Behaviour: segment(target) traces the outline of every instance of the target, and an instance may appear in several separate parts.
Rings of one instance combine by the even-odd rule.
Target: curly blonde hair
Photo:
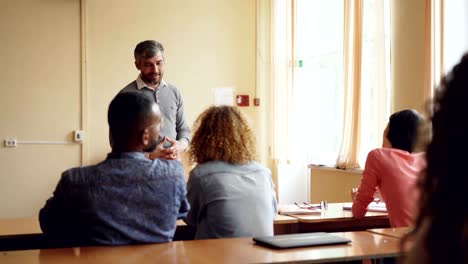
[[[254,135],[245,118],[237,108],[230,106],[212,106],[206,110],[197,118],[193,129],[194,133],[189,152],[190,161],[200,164],[210,161],[223,161],[235,164],[245,164],[255,159],[256,150]]]

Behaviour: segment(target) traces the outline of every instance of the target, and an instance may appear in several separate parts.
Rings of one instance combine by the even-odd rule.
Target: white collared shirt
[[[141,77],[140,73],[136,79],[136,80],[137,87],[139,90],[145,87],[146,87],[154,91],[154,90],[158,90],[159,88],[167,86],[167,83],[163,80],[161,80],[159,85],[156,89],[149,86],[141,79]]]

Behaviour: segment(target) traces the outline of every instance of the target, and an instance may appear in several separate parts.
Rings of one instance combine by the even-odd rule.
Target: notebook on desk
[[[257,244],[269,247],[276,248],[291,248],[295,247],[318,246],[324,245],[345,244],[351,242],[349,239],[327,233],[321,232],[316,232],[314,233],[306,233],[296,234],[282,235],[259,237],[254,237],[253,239]]]
[[[280,205],[279,208],[279,214],[286,215],[292,215],[311,214],[318,214],[320,215],[322,211],[320,208],[311,207],[309,208],[302,208],[298,206],[293,204],[294,205]]]
[[[371,202],[368,206],[367,210],[371,212],[387,212],[386,204],[384,202],[380,202],[376,203],[377,202]],[[351,210],[352,208],[352,203],[350,202],[348,203],[343,203],[343,209],[346,210]]]

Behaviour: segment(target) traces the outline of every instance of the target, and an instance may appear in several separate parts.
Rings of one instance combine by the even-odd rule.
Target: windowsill
[[[348,173],[362,174],[363,170],[363,169],[360,168],[356,169],[338,169],[334,167],[330,166],[320,165],[316,165],[310,164],[307,166],[311,169],[318,170],[332,171]]]

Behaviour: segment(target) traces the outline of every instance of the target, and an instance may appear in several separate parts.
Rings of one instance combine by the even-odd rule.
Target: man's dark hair
[[[137,61],[141,58],[151,58],[155,56],[160,51],[163,55],[164,57],[164,48],[162,44],[154,40],[147,40],[139,43],[137,45],[134,51],[134,56],[136,61]]]
[[[137,91],[133,92],[119,93],[112,101],[109,106],[108,113],[108,121],[110,133],[113,142],[128,142],[134,134],[145,128],[149,121],[153,109],[154,101],[148,93]]]
[[[389,121],[389,127],[387,137],[391,144],[393,148],[404,150],[412,153],[417,142],[418,137],[418,133],[419,127],[422,121],[422,118],[417,111],[413,110],[404,110],[395,113],[390,116]]]

